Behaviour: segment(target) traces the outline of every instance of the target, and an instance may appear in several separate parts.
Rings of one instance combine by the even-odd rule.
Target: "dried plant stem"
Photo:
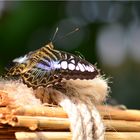
[[[97,108],[98,108],[101,115],[104,119],[122,120],[135,121],[140,121],[140,110],[122,110],[111,107],[101,106],[97,106]],[[46,106],[42,107],[43,106],[38,107],[34,106],[36,107],[33,107],[29,108],[31,107],[20,108],[14,111],[15,116],[16,115],[20,115],[35,116],[44,116],[51,117],[66,118],[67,116],[66,112],[64,112],[64,110],[60,107],[44,107]]]
[[[34,140],[39,139],[44,140],[48,139],[46,140],[71,140],[72,136],[71,132],[16,132],[15,135],[16,135],[16,139],[19,140],[28,140],[26,139]],[[140,136],[140,133],[133,132],[129,133],[123,132],[106,132],[105,136],[106,140],[139,140]]]
[[[39,117],[41,116],[37,117],[39,116],[34,117],[30,116],[15,116],[11,118],[10,124],[13,126],[28,127],[32,130],[34,130],[38,128],[49,130],[68,130],[70,125],[68,119],[66,118],[62,118],[46,117]]]
[[[117,120],[103,120],[103,122],[106,128],[106,131],[110,131],[125,132],[140,132],[140,122],[136,121],[131,121]]]
[[[68,117],[66,113],[61,107],[55,107],[39,106],[33,106],[35,107],[31,106],[33,107],[21,107],[17,109],[13,112],[13,114],[18,115],[34,116],[40,116],[55,117],[62,118],[66,118]]]
[[[38,139],[45,140],[71,140],[72,138],[72,136],[70,132],[16,132],[15,135],[17,140],[30,140],[28,139],[33,140],[38,140],[36,139],[40,140]]]
[[[33,140],[38,138],[39,137],[43,139],[41,140],[48,138],[48,140],[70,140],[71,138],[71,133],[65,131],[69,129],[70,123],[67,117],[67,115],[63,110],[62,108],[58,107],[47,107],[39,106],[37,107],[26,107],[22,108],[14,109],[10,113],[10,108],[6,107],[1,107],[0,110],[0,114],[6,117],[6,122],[11,125],[16,127],[5,126],[7,125],[0,125],[0,139],[14,139],[14,134],[16,131],[16,136],[18,140],[24,140],[30,138]],[[98,106],[99,111],[103,118],[103,122],[106,128],[106,132],[105,134],[106,140],[139,140],[140,138],[140,126],[140,111],[138,110],[121,110],[110,107]],[[54,132],[39,132],[40,129],[44,131],[50,130]],[[31,131],[27,128],[30,128],[31,130],[35,130],[38,132],[28,132]],[[6,135],[7,131],[8,129],[9,134],[8,136]],[[0,122],[3,123],[1,117]],[[60,132],[55,132],[56,131],[54,130],[60,131],[62,131]],[[19,133],[24,130],[24,133]]]
[[[105,135],[105,139],[108,140],[140,140],[140,133],[134,132],[106,132]]]
[[[66,118],[62,118],[46,117],[42,117],[38,116],[34,117],[30,116],[15,116],[11,118],[10,124],[13,126],[28,127],[32,130],[34,130],[38,128],[45,130],[69,130],[70,126],[70,123],[68,119]],[[103,120],[103,122],[107,130],[111,131],[124,132],[140,132],[140,122],[134,121],[136,122],[132,121],[116,120]]]
[[[140,121],[140,110],[122,110],[111,107],[107,106],[109,107],[103,106],[97,106],[97,108],[98,108],[101,115],[104,119],[122,120],[135,121]],[[60,107],[44,107],[46,106],[42,107],[43,106],[38,107],[34,106],[36,107],[30,107],[20,108],[14,111],[15,116],[16,115],[20,115],[35,116],[44,116],[51,117],[66,118],[67,116],[66,112],[64,112],[64,110]]]
[[[136,110],[128,109],[124,110],[113,108],[115,107],[105,106],[99,106],[97,107],[101,115],[101,117],[102,115],[104,119],[110,119],[117,120],[121,120],[136,121],[140,121],[140,110]]]

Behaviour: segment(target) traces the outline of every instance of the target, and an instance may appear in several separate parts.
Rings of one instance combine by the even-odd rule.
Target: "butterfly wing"
[[[47,45],[36,51],[30,53],[21,58],[13,60],[16,63],[15,66],[10,69],[7,75],[11,75],[13,76],[18,75],[22,77],[23,81],[26,85],[30,87],[37,88],[38,86],[42,86],[47,87],[51,85],[54,85],[58,83],[63,79],[68,79],[66,80],[75,79],[82,79],[80,80],[87,79],[85,80],[93,79],[98,75],[98,71],[95,66],[91,64],[85,60],[80,57],[74,55],[66,52],[55,50],[49,45]]]
[[[99,72],[96,67],[84,59],[82,59],[82,58],[66,52],[60,51],[59,52],[59,63],[57,63],[57,67],[59,72],[56,73],[58,76],[59,77],[67,79],[67,80],[72,79],[82,79],[80,80],[87,79],[85,80],[94,79],[99,73]]]

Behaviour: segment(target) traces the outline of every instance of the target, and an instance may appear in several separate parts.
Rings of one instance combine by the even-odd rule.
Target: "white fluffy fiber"
[[[32,88],[28,88],[26,85],[19,81],[11,80],[8,81],[6,80],[1,79],[0,82],[0,90],[7,93],[9,98],[13,100],[14,101],[10,103],[11,105],[18,106],[26,106],[41,105],[41,101],[35,97],[34,93],[33,92]]]
[[[89,97],[92,101],[93,102],[95,103],[93,104],[99,104],[106,100],[106,96],[108,95],[108,87],[107,82],[103,77],[99,76],[97,77],[92,80],[79,80],[81,79],[75,80],[64,80],[64,81],[66,84],[66,89],[68,89],[67,93],[69,96],[73,95],[78,97],[82,99],[80,100],[85,100],[85,98]]]
[[[53,95],[53,99],[60,104],[67,113],[69,117],[69,119],[71,123],[72,134],[73,134],[72,140],[104,140],[104,133],[105,129],[100,115],[96,107],[97,104],[101,104],[105,100],[108,93],[108,86],[106,80],[105,80],[100,76],[92,80],[62,80],[65,84],[66,92],[64,93],[50,89],[51,95]]]

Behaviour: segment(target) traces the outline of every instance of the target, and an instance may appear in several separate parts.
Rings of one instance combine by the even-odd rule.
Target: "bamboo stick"
[[[40,116],[55,117],[62,118],[66,118],[68,117],[66,113],[61,107],[55,107],[39,106],[33,106],[31,107],[21,107],[15,110],[13,110],[13,114],[15,115],[19,115],[34,116]]]
[[[46,140],[71,140],[72,136],[70,132],[16,132],[15,135],[17,140],[30,140],[28,139],[33,140],[39,140],[37,139]]]
[[[128,109],[124,110],[113,108],[115,107],[105,106],[99,106],[97,107],[101,115],[104,119],[110,119],[117,120],[121,120],[136,121],[140,121],[140,110],[136,110]]]
[[[117,120],[103,120],[103,122],[106,128],[106,131],[110,131],[125,132],[140,132],[140,122],[136,121],[131,121]]]
[[[40,116],[55,117],[59,117],[64,118],[68,117],[66,113],[61,107],[46,107],[44,106],[38,107],[34,106],[36,107],[30,107],[18,108],[18,109],[13,111],[13,114],[18,115],[23,115],[36,116]],[[101,106],[96,107],[98,108],[101,115],[104,119],[122,120],[135,121],[140,121],[140,110],[122,110],[111,107]]]
[[[16,116],[12,117],[13,124],[11,123],[14,126],[30,128],[32,130],[34,130],[38,128],[46,130],[65,130],[69,129],[69,124],[70,126],[68,119],[64,118],[55,118],[55,116],[64,117],[66,117],[65,112],[59,107],[41,107],[42,109],[41,111],[40,107],[39,107],[34,114],[32,113],[31,108],[23,108],[17,111],[16,113],[23,114],[19,111],[24,110],[24,115],[28,113],[29,114],[35,115],[40,115],[44,114],[44,118],[40,116]],[[109,115],[104,113],[107,113],[104,111],[106,107],[99,107],[101,114],[105,114],[105,118],[109,117],[107,118],[110,120],[103,120],[105,127],[107,128],[106,131],[110,131],[127,132],[140,132],[140,122],[138,121],[125,121],[125,119],[128,120],[139,120],[138,118],[134,118],[134,115],[137,114],[139,114],[140,111],[130,110],[121,110],[108,107],[107,107],[109,114]],[[118,116],[119,116],[119,112],[123,112],[121,118],[122,116],[122,120],[111,120],[114,118]],[[6,112],[6,108],[5,107],[1,107],[3,108],[0,108],[0,113],[3,114]],[[53,118],[49,117],[45,117],[47,111],[49,112],[48,116],[52,116],[50,115],[53,114]],[[129,111],[129,118],[126,118],[126,112],[128,113]],[[24,131],[24,129],[19,130],[22,131]],[[43,112],[44,108],[46,110]],[[64,119],[65,119],[65,121],[61,121]],[[9,107],[8,110],[7,112],[9,112]],[[134,111],[136,113],[134,114],[133,114]],[[55,113],[52,113],[53,111]],[[114,115],[111,114],[115,113],[114,114]],[[136,115],[135,117],[137,117]],[[34,110],[33,111],[34,113]]]
[[[51,117],[53,118],[48,117],[44,117],[38,116],[34,117],[30,116],[15,116],[11,118],[10,124],[13,126],[28,127],[32,130],[34,130],[38,128],[42,129],[53,130],[68,130],[70,125],[69,120],[66,118],[57,118]]]
[[[105,139],[108,140],[140,140],[140,133],[136,132],[106,132],[105,135]]]
[[[34,116],[36,117],[28,116],[13,116],[10,123],[13,126],[27,127],[33,130],[38,129],[36,128],[47,130],[68,130],[70,127],[70,123],[68,119],[66,118],[62,118],[46,117]],[[140,132],[140,122],[131,121],[117,120],[103,120],[103,122],[105,126],[107,131],[111,131],[126,132]]]
[[[47,140],[45,139],[50,140],[71,140],[72,136],[71,132],[16,132],[15,135],[17,140],[28,140],[26,139],[30,140],[28,139],[33,140],[38,140],[36,139]],[[129,133],[123,132],[106,132],[105,135],[105,139],[108,140],[140,140],[140,133],[134,132]]]

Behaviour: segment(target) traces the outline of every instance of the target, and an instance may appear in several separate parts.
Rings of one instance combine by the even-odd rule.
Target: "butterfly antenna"
[[[58,32],[58,27],[57,27],[53,36],[51,40],[51,42],[54,42],[55,40],[55,38]]]
[[[78,28],[76,28],[76,29],[70,32],[63,36],[56,38],[59,39],[63,39],[76,32],[80,29]],[[55,39],[54,41],[56,41]]]
[[[80,28],[76,28],[76,29],[68,33],[64,36],[60,37],[60,39],[66,38],[67,37],[72,34],[78,31],[79,29]]]

